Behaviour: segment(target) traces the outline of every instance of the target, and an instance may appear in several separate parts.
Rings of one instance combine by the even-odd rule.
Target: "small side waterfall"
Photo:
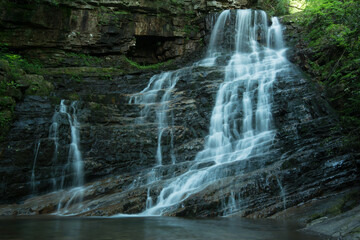
[[[151,119],[151,110],[155,109],[156,117],[155,115],[156,122],[158,129],[157,148],[156,157],[157,166],[163,165],[163,158],[161,141],[164,133],[166,131],[170,132],[171,140],[172,163],[175,164],[176,160],[174,153],[174,137],[173,133],[174,129],[174,123],[171,119],[172,126],[169,126],[169,117],[173,119],[172,115],[172,111],[169,107],[169,102],[171,98],[172,93],[175,87],[177,82],[182,75],[183,72],[190,69],[182,69],[172,72],[166,72],[156,75],[151,78],[147,87],[139,93],[136,94],[131,97],[129,103],[138,104],[144,106],[140,112],[140,116],[138,119],[138,123],[143,123],[147,120]]]
[[[287,61],[284,55],[285,50],[282,37],[281,26],[276,18],[272,18],[272,24],[269,28],[266,13],[262,11],[242,10],[233,11],[227,10],[220,14],[212,32],[207,57],[194,65],[208,67],[217,66],[217,59],[222,56],[231,56],[225,69],[225,78],[218,90],[214,107],[212,112],[209,133],[205,140],[204,149],[197,154],[194,163],[209,162],[209,166],[199,169],[195,167],[181,175],[172,179],[161,191],[155,204],[148,204],[149,191],[146,210],[140,215],[161,215],[174,210],[189,196],[202,190],[207,186],[222,178],[226,177],[226,171],[222,171],[223,167],[230,163],[247,159],[256,156],[261,156],[269,151],[275,136],[275,129],[273,129],[271,108],[272,102],[272,86],[279,72],[286,70],[284,66]],[[179,73],[185,69],[154,76],[144,90],[131,98],[129,102],[145,104],[141,114],[142,119],[148,116],[153,105],[159,105],[156,111],[157,117],[157,123],[159,127],[157,161],[161,165],[161,137],[164,131],[168,126],[166,116],[168,109],[167,103],[178,79]],[[233,213],[238,207],[234,197],[236,193],[232,192],[227,204],[225,215]],[[232,26],[231,32],[236,34],[229,38],[227,29]],[[157,101],[159,92],[163,92],[161,101]]]
[[[152,198],[150,194],[150,188],[148,188],[147,193],[146,205],[146,209],[148,209],[152,208],[153,202]]]
[[[209,45],[208,47],[207,54],[206,58],[200,61],[200,65],[203,66],[214,66],[217,58],[218,57],[220,56],[222,51],[223,51],[221,42],[225,39],[225,25],[228,20],[229,22],[230,16],[230,10],[224,10],[220,15],[215,23],[214,27],[213,27]]]
[[[36,194],[36,184],[37,186],[36,179],[36,172],[35,174],[36,169],[36,165],[39,151],[41,143],[41,142],[39,139],[38,142],[35,144],[34,157],[33,165],[31,173],[31,191],[32,195]]]
[[[83,185],[83,180],[84,176],[83,171],[83,164],[82,157],[81,153],[79,149],[80,136],[79,131],[79,123],[77,119],[77,102],[72,102],[70,106],[70,111],[62,99],[60,107],[60,113],[67,115],[67,116],[71,131],[71,140],[68,158],[68,166],[72,165],[73,170],[74,174],[73,185],[74,186],[78,187]]]
[[[240,194],[239,192],[236,196],[234,192],[235,191],[231,191],[231,193],[227,200],[227,204],[225,200],[225,202],[223,202],[223,206],[222,206],[224,210],[223,215],[223,216],[227,216],[232,214],[240,210],[241,206],[241,199]]]
[[[80,141],[80,135],[79,131],[80,125],[77,119],[77,114],[78,102],[74,101],[67,105],[65,100],[61,100],[58,110],[54,114],[52,118],[53,122],[50,127],[49,132],[49,138],[54,141],[54,151],[52,159],[53,169],[52,173],[54,190],[62,190],[69,186],[73,187],[70,191],[70,199],[66,199],[65,196],[59,201],[58,208],[58,214],[65,214],[67,210],[66,210],[71,204],[82,201],[83,195],[84,168],[83,163],[82,156],[79,145]],[[64,166],[59,167],[58,164],[60,143],[59,128],[67,119],[70,132],[71,140],[68,151],[67,161]],[[72,178],[72,183],[66,183],[66,181],[70,175]],[[58,175],[61,175],[60,180],[58,180]]]
[[[51,174],[52,178],[52,182],[53,188],[54,191],[58,189],[57,184],[56,176],[58,170],[56,166],[57,166],[58,157],[59,145],[59,135],[58,131],[60,118],[60,112],[56,110],[52,118],[52,123],[49,130],[49,139],[51,139],[54,143],[54,149],[52,159],[52,166],[53,166]]]
[[[277,176],[276,178],[277,182],[280,189],[280,198],[281,196],[283,203],[283,207],[285,211],[286,209],[286,193],[285,189],[281,183],[280,179]]]

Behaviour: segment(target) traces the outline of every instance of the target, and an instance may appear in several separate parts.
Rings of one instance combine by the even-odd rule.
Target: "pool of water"
[[[279,222],[267,220],[253,220],[238,218],[222,218],[200,219],[177,218],[167,217],[151,217],[141,218],[137,217],[111,218],[88,218],[58,217],[48,216],[46,217],[26,217],[0,218],[0,240],[7,240],[33,239],[40,240],[62,239],[66,240],[89,239],[112,239],[125,240],[134,239],[138,240],[187,239],[191,240],[202,239],[210,240],[214,239],[235,240],[318,240],[325,239],[318,236],[309,234],[298,231],[299,226],[286,222]]]

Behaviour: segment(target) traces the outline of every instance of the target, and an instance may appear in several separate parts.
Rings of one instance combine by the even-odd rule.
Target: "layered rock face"
[[[62,166],[66,164],[68,158],[67,154],[71,140],[69,126],[61,126],[60,131],[60,139],[58,153],[54,149],[56,144],[51,138],[50,130],[55,112],[59,111],[60,99],[81,100],[79,112],[80,123],[89,121],[89,125],[106,125],[107,121],[116,122],[120,119],[128,123],[133,122],[138,109],[132,110],[128,117],[122,117],[122,111],[126,110],[127,94],[140,91],[155,72],[144,74],[125,61],[124,56],[141,64],[155,63],[187,56],[198,58],[208,30],[212,24],[212,17],[206,17],[207,12],[227,8],[250,6],[251,2],[227,1],[223,2],[211,1],[132,1],[62,1],[58,3],[51,1],[44,1],[37,5],[27,1],[1,2],[2,10],[0,23],[2,27],[0,41],[6,43],[10,49],[40,61],[45,69],[42,75],[25,75],[23,80],[19,81],[25,97],[19,92],[17,99],[20,101],[15,110],[16,121],[7,141],[3,143],[1,156],[3,160],[2,189],[3,196],[2,201],[17,200],[34,192],[30,178],[34,174],[33,167],[36,158],[38,168],[36,194],[53,190],[57,182],[65,181],[65,185],[71,185],[71,180],[60,180]],[[89,164],[95,169],[87,172],[88,180],[105,176],[109,173],[122,172],[133,172],[151,165],[155,149],[147,149],[153,142],[155,137],[144,129],[140,131],[149,136],[147,141],[140,140],[140,135],[136,135],[131,127],[124,132],[130,132],[128,143],[136,145],[111,148],[111,155],[99,157],[104,150],[109,148],[113,139],[119,140],[119,144],[124,144],[114,127],[110,130],[99,130],[100,137],[92,130],[85,131],[94,138],[87,143],[84,151],[89,152]],[[188,137],[203,136],[206,128],[204,123],[202,134],[198,133],[192,128]],[[131,152],[145,143],[144,153]],[[37,92],[38,85],[46,85],[46,91]],[[195,153],[190,154],[179,158],[190,160]],[[59,156],[56,164],[52,161],[54,153]],[[66,125],[67,120],[65,115],[60,122]],[[110,104],[115,106],[103,108],[102,104]],[[91,109],[95,111],[104,110],[104,112],[94,114]],[[39,153],[35,147],[40,143]],[[204,102],[208,102],[207,98],[202,98]]]
[[[139,106],[127,103],[130,95],[145,88],[151,74],[120,76],[112,80],[95,81],[92,77],[86,77],[83,84],[71,83],[72,87],[91,86],[91,95],[79,93],[78,119],[81,124],[80,137],[87,182],[100,177],[113,176],[87,185],[83,206],[89,209],[84,215],[112,215],[118,213],[138,213],[145,209],[147,194],[146,183],[150,177],[157,177],[160,181],[152,186],[151,194],[154,202],[162,187],[173,177],[183,173],[191,166],[196,153],[202,149],[208,126],[216,92],[223,79],[224,68],[204,69],[199,67],[180,79],[173,93],[175,97],[170,104],[174,117],[174,142],[176,157],[176,165],[171,164],[170,134],[163,135],[163,166],[152,169],[156,166],[157,126],[154,122],[136,123],[136,119],[139,115]],[[173,214],[180,216],[215,216],[225,214],[231,210],[245,216],[268,217],[282,210],[324,195],[331,194],[357,185],[358,173],[355,154],[344,150],[342,134],[336,128],[337,116],[318,92],[315,86],[305,78],[294,68],[289,75],[280,76],[274,86],[274,96],[273,111],[277,134],[272,150],[260,159],[253,157],[226,167],[230,173],[228,177],[222,179],[196,194],[191,196]],[[53,180],[50,175],[54,167],[51,162],[54,146],[53,141],[48,135],[56,105],[51,106],[47,99],[36,97],[28,97],[15,109],[19,117],[10,134],[10,138],[3,153],[2,170],[4,194],[9,199],[15,199],[31,192],[30,177],[37,141],[42,141],[37,157],[36,176],[38,191],[46,191],[50,189]],[[21,214],[42,213],[54,211],[63,192],[58,192],[47,196],[29,199],[24,205],[4,211],[10,214],[16,210]],[[64,120],[60,128],[62,142],[59,151],[58,168],[66,162],[70,139],[69,124]],[[57,79],[57,90],[61,86],[66,79]],[[54,177],[61,178],[60,174]]]
[[[162,164],[158,165],[159,126],[157,122],[156,104],[151,105],[146,121],[139,121],[144,104],[130,103],[130,98],[145,89],[151,78],[158,71],[111,71],[76,68],[49,69],[43,77],[54,85],[52,96],[27,96],[15,109],[16,118],[8,138],[1,146],[1,182],[2,202],[25,201],[18,205],[2,206],[0,214],[38,214],[55,212],[60,198],[65,202],[72,197],[71,193],[63,190],[38,197],[29,197],[59,189],[58,182],[64,182],[64,188],[72,186],[73,171],[61,171],[67,163],[72,134],[66,114],[60,114],[58,121],[58,142],[50,135],[55,113],[60,111],[60,100],[64,99],[67,106],[77,100],[76,118],[79,122],[80,148],[84,164],[85,180],[83,199],[80,212],[77,203],[69,207],[68,212],[88,216],[104,216],[122,213],[133,214],[142,212],[151,205],[150,200],[155,203],[162,189],[177,177],[191,169],[202,169],[214,165],[212,161],[194,164],[195,155],[203,149],[217,92],[226,75],[226,63],[231,56],[227,55],[219,59],[216,67],[188,66],[171,91],[171,97],[167,104],[168,127],[163,131],[160,143],[162,147]],[[220,168],[225,174],[211,185],[188,197],[178,206],[166,214],[178,216],[202,216],[237,215],[251,217],[269,217],[284,210],[310,202],[315,199],[332,196],[345,189],[355,189],[359,175],[359,155],[346,148],[346,140],[338,127],[337,115],[328,104],[319,87],[308,79],[289,61],[283,64],[287,71],[279,72],[272,88],[271,106],[275,136],[270,149],[264,155],[254,155],[241,161],[232,162]],[[133,30],[136,42],[159,39],[179,41],[185,36],[176,36],[175,30],[167,35],[166,30],[152,29],[145,23],[142,27]],[[105,6],[124,6],[128,9],[138,9],[138,13],[130,16],[141,18],[142,11],[146,11],[145,3],[136,8],[133,1],[100,1]],[[196,5],[188,5],[200,12],[211,7],[230,7],[222,4],[241,4],[240,1],[218,2],[214,5],[209,1]],[[82,49],[94,52],[113,48],[106,45],[100,46],[96,45],[80,45]],[[123,52],[139,59],[142,53],[133,49],[129,43]],[[80,11],[93,11],[94,6],[89,3]],[[61,45],[76,49],[74,42],[69,45],[62,41]],[[211,16],[203,21],[204,27],[210,22]],[[358,199],[358,195],[352,195],[351,201]],[[75,78],[72,70],[81,75]],[[168,59],[165,55],[155,55],[158,60],[161,56]],[[182,62],[177,68],[185,67]],[[160,22],[158,26],[167,26]]]
[[[255,3],[246,0],[238,1],[212,1],[190,0],[182,1],[170,0],[162,1],[158,0],[154,1],[142,0],[143,1],[125,0],[117,1],[37,1],[43,4],[34,4],[30,1],[2,1],[1,6],[1,14],[0,23],[2,27],[0,41],[8,44],[11,48],[31,57],[43,60],[44,64],[52,66],[72,64],[74,63],[66,61],[70,53],[82,53],[100,56],[112,56],[117,59],[119,55],[126,55],[130,58],[141,63],[155,63],[180,57],[193,51],[204,44],[203,38],[205,34],[204,15],[210,11],[216,11],[229,8],[243,8],[251,6]]]

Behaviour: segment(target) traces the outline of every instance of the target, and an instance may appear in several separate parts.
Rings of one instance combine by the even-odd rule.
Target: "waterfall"
[[[278,73],[287,69],[284,65],[287,61],[284,55],[285,50],[282,37],[281,26],[277,18],[272,18],[272,25],[268,26],[267,14],[263,11],[243,10],[230,11],[226,10],[220,14],[213,29],[206,58],[193,65],[206,67],[217,66],[217,59],[222,56],[228,56],[224,80],[218,90],[210,122],[209,133],[205,140],[204,148],[196,156],[194,160],[194,167],[183,174],[170,180],[167,185],[161,191],[157,199],[156,203],[148,204],[146,210],[140,215],[162,215],[179,207],[181,203],[191,195],[198,192],[218,180],[227,176],[226,171],[222,171],[227,164],[248,159],[255,156],[262,156],[270,150],[275,136],[275,130],[272,124],[272,87]],[[142,118],[147,117],[152,107],[156,104],[160,106],[156,111],[159,130],[157,160],[161,159],[161,135],[168,126],[166,116],[168,109],[167,103],[170,99],[171,92],[175,86],[181,71],[189,71],[190,68],[160,74],[153,77],[145,89],[131,98],[130,102],[145,104],[140,114]],[[228,214],[232,213],[237,209],[235,201],[235,194],[233,191],[228,203]],[[204,162],[210,162],[209,166],[199,169],[195,165]],[[157,95],[160,91],[164,92],[159,103]]]
[[[241,205],[241,199],[240,194],[239,192],[236,196],[234,192],[235,191],[231,191],[230,195],[228,198],[227,205],[226,202],[223,202],[223,204],[222,208],[224,209],[223,216],[227,216],[232,214],[236,212],[240,209]]]
[[[67,208],[73,203],[82,201],[83,193],[84,169],[81,151],[80,150],[80,134],[79,132],[80,124],[77,118],[78,101],[71,102],[69,106],[67,105],[65,100],[61,100],[58,110],[54,113],[49,131],[49,139],[54,140],[54,150],[52,159],[53,169],[52,173],[54,190],[62,190],[70,184],[64,182],[69,175],[72,175],[72,183],[69,185],[73,188],[69,190],[70,195],[69,199],[66,199],[66,193],[60,200],[58,206],[58,214],[64,214],[67,212]],[[62,166],[59,171],[58,163],[60,143],[59,130],[60,125],[64,123],[67,120],[70,129],[71,143],[70,141],[66,165]],[[61,176],[59,181],[57,181],[57,176],[61,171]]]
[[[209,46],[208,47],[207,54],[206,58],[200,61],[200,65],[205,66],[214,66],[217,58],[220,55],[221,49],[222,44],[220,43],[224,40],[226,32],[224,31],[226,22],[229,20],[230,16],[230,10],[226,10],[221,13],[216,22],[212,30],[212,34],[210,40]]]
[[[54,143],[54,149],[52,159],[52,174],[51,172],[52,179],[53,191],[57,190],[57,180],[56,182],[57,169],[56,167],[58,158],[59,144],[58,128],[59,128],[60,115],[59,111],[55,111],[55,112],[52,118],[52,123],[49,130],[49,139],[51,139]]]
[[[280,196],[283,202],[283,207],[285,211],[286,209],[286,194],[285,189],[281,183],[281,182],[278,176],[276,176],[276,178],[278,185],[280,189]]]
[[[34,158],[33,165],[31,173],[31,189],[33,196],[36,192],[36,175],[35,173],[37,160],[40,147],[41,142],[39,139],[35,145],[34,156]]]
[[[77,187],[83,185],[83,164],[82,157],[81,153],[79,149],[80,136],[79,131],[79,123],[77,119],[77,102],[72,102],[70,106],[70,111],[64,103],[62,99],[60,107],[60,113],[64,114],[67,116],[70,127],[71,133],[71,140],[70,147],[68,155],[68,161],[67,165],[72,165],[73,171],[74,172],[73,185]]]
[[[169,111],[169,102],[171,98],[172,93],[175,87],[177,82],[182,75],[187,69],[179,69],[181,70],[170,72],[166,72],[156,75],[151,78],[147,87],[139,93],[136,94],[131,97],[129,103],[143,105],[140,115],[137,122],[139,123],[143,123],[150,118],[151,110],[155,107],[156,117],[156,121],[158,128],[157,146],[156,159],[156,165],[158,166],[162,165],[162,147],[161,142],[163,135],[166,131],[170,132],[171,140],[172,163],[175,164],[176,160],[173,149],[174,149],[174,137],[173,133],[174,129],[174,123],[172,120],[172,126],[169,126]],[[173,120],[172,114],[170,116]]]

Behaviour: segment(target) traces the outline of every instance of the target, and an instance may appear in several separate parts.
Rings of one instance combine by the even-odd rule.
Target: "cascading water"
[[[158,138],[157,151],[156,155],[157,165],[162,165],[162,148],[161,143],[162,137],[165,131],[170,131],[171,137],[171,153],[172,163],[175,164],[176,159],[173,150],[173,130],[174,126],[173,125],[170,127],[168,122],[169,102],[172,92],[184,69],[172,72],[166,72],[156,75],[151,78],[149,83],[147,87],[139,93],[132,96],[130,99],[129,103],[139,104],[144,106],[140,113],[140,118],[138,118],[138,123],[142,123],[147,120],[150,116],[152,108],[155,108],[156,114],[156,120],[158,127]],[[159,97],[162,100],[158,101]]]
[[[74,186],[78,187],[83,185],[83,164],[82,157],[81,153],[79,149],[80,136],[79,131],[79,123],[77,119],[77,102],[72,102],[70,106],[71,110],[69,111],[67,107],[62,99],[60,107],[60,113],[67,115],[68,121],[70,126],[71,134],[71,142],[68,157],[68,162],[66,167],[72,165],[73,170],[74,174],[73,185]]]
[[[36,193],[36,184],[37,186],[36,179],[36,175],[35,173],[37,160],[40,147],[41,143],[40,139],[35,145],[34,155],[33,168],[32,166],[31,177],[31,191],[33,195]]]
[[[59,202],[58,207],[58,214],[65,214],[70,204],[83,201],[82,200],[84,188],[83,190],[84,169],[81,152],[79,147],[80,139],[80,135],[79,131],[80,125],[77,119],[77,108],[78,102],[74,101],[68,106],[66,105],[65,100],[61,100],[59,110],[54,113],[52,125],[50,127],[49,134],[49,138],[54,141],[54,151],[52,160],[53,164],[53,182],[54,190],[62,190],[66,187],[65,182],[68,175],[73,175],[73,179],[71,185],[73,187],[70,191],[70,199],[66,199],[62,198]],[[60,145],[59,140],[59,127],[62,123],[62,119],[64,116],[67,120],[70,128],[71,136],[71,142],[69,146],[67,161],[65,165],[61,167],[61,177],[58,182],[56,176],[59,170],[57,166],[58,157],[58,153]]]
[[[52,123],[49,130],[49,139],[51,139],[54,143],[54,149],[52,159],[52,166],[53,164],[52,173],[52,182],[54,192],[56,189],[57,191],[57,179],[56,181],[57,170],[56,165],[57,165],[59,146],[59,135],[58,131],[60,118],[60,112],[56,110],[52,118]]]
[[[260,156],[269,151],[275,136],[275,131],[272,126],[272,115],[271,111],[272,97],[272,86],[278,73],[285,70],[286,59],[284,55],[285,50],[283,44],[281,26],[276,18],[272,18],[272,25],[268,28],[268,21],[265,11],[237,10],[235,16],[233,11],[228,10],[221,13],[213,29],[208,51],[207,57],[194,65],[199,66],[217,66],[217,59],[222,56],[231,56],[225,69],[225,75],[224,82],[220,85],[212,113],[209,131],[205,141],[204,149],[198,153],[194,161],[194,167],[185,173],[170,180],[167,186],[162,189],[155,204],[147,204],[147,209],[140,215],[162,215],[177,208],[180,204],[191,195],[200,191],[209,185],[222,178],[227,177],[226,172],[221,170],[227,164],[244,160],[254,156]],[[164,73],[151,79],[148,87],[131,99],[130,102],[146,104],[142,111],[142,117],[148,116],[151,106],[155,104],[164,105],[164,101],[169,101],[170,95],[166,95],[174,88],[177,81],[176,75],[179,71]],[[225,30],[230,26],[234,26],[232,40],[226,47],[221,44],[230,38]],[[227,215],[236,211],[235,197],[228,203]],[[166,119],[157,117],[163,122],[158,122],[159,127],[159,140],[166,125]],[[162,88],[165,92],[160,103],[155,101],[157,94]],[[208,162],[212,164],[200,169],[196,168],[197,163]],[[161,141],[158,141],[158,150],[161,149]],[[158,108],[165,113],[167,108]],[[170,87],[164,87],[165,81]],[[235,19],[235,23],[231,22]]]
[[[206,58],[205,58],[199,62],[199,65],[204,66],[212,66],[215,64],[216,60],[221,54],[222,46],[221,42],[225,39],[225,30],[224,32],[226,22],[229,21],[230,15],[230,10],[226,10],[221,13],[216,22],[212,30],[212,32]]]

